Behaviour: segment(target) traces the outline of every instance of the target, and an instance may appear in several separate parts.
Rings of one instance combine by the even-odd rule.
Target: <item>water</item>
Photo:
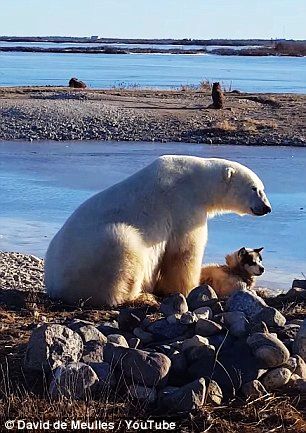
[[[137,85],[150,87],[171,88],[177,87],[183,84],[197,84],[202,80],[219,81],[226,87],[251,92],[279,92],[306,93],[306,57],[301,58],[291,57],[260,57],[220,56],[207,54],[201,55],[139,54],[118,55],[102,54],[67,54],[0,52],[0,86],[41,85],[66,85],[71,77],[75,76],[83,80],[90,86],[94,88],[108,88],[124,83],[128,85]]]
[[[276,288],[288,289],[294,277],[302,277],[302,272],[306,272],[306,251],[305,247],[306,229],[306,150],[301,148],[267,147],[215,146],[183,144],[83,142],[44,142],[34,143],[0,142],[0,250],[19,251],[43,256],[50,240],[66,219],[76,207],[91,195],[119,181],[143,167],[161,154],[191,154],[199,156],[229,158],[245,164],[256,171],[263,180],[273,208],[272,214],[262,218],[247,216],[242,218],[234,215],[225,215],[209,221],[209,236],[205,262],[223,262],[225,254],[242,246],[259,247],[264,245],[264,260],[267,272],[257,281],[261,284]]]

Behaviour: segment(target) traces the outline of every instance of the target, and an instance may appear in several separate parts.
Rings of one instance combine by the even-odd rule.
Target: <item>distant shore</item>
[[[86,89],[78,90],[65,87],[0,87],[0,140],[101,140],[179,142],[219,144],[306,146],[306,95],[280,94],[254,94],[235,92],[229,92],[225,94],[226,99],[225,108],[221,110],[211,109],[211,90],[209,84],[197,87],[182,87],[176,90],[159,90],[131,88],[118,88],[103,90]]]

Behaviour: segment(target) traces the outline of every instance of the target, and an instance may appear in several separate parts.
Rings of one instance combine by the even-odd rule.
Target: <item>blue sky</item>
[[[77,36],[98,35],[105,37],[152,38],[239,38],[281,38],[306,39],[306,0],[126,0],[0,0],[1,9],[0,22],[0,34],[5,35],[73,35]]]

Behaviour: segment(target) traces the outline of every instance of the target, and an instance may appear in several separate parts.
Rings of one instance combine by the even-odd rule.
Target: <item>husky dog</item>
[[[246,285],[248,289],[252,289],[255,284],[256,277],[262,275],[264,271],[264,267],[262,264],[262,256],[260,254],[263,248],[252,249],[243,247],[235,252],[229,254],[225,257],[226,261],[226,265],[213,264],[202,266],[201,273],[200,283],[210,285],[221,299],[230,295],[235,291],[240,289]]]

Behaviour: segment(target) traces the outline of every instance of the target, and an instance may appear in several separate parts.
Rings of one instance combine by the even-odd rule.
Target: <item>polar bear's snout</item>
[[[271,212],[272,208],[270,203],[264,192],[259,190],[256,190],[256,195],[253,206],[251,206],[251,210],[254,215],[258,216],[262,216],[267,214]]]

